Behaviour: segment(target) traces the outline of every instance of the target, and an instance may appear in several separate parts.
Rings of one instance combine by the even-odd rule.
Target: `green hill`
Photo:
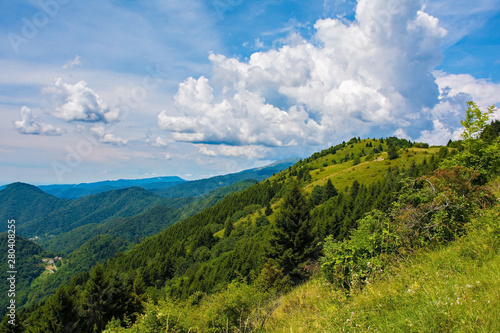
[[[188,217],[194,214],[214,205],[228,194],[242,190],[249,186],[253,185],[257,181],[251,180],[245,180],[229,186],[217,189],[209,193],[197,198],[193,198],[165,199],[161,205],[156,206],[145,212],[138,215],[127,217],[113,218],[101,223],[89,223],[78,227],[54,237],[40,243],[44,248],[57,253],[71,253],[81,246],[82,244],[96,236],[106,234],[113,235],[132,243],[136,243],[148,236],[156,234],[162,230],[184,218]]]
[[[146,212],[130,217],[126,217],[111,219],[101,224],[91,223],[80,226],[42,243],[45,248],[57,253],[72,253],[89,240],[99,235],[113,235],[120,238],[125,241],[133,243],[147,236],[153,235],[166,228],[178,220],[180,214],[179,210],[159,205],[152,208]]]
[[[34,186],[22,183],[14,183],[5,187],[0,193],[0,218],[4,221],[10,219],[15,219],[17,227],[21,227],[26,222],[38,220],[59,209],[72,202],[69,200],[60,199],[46,193]],[[7,231],[7,224],[3,223],[0,227],[0,232]]]
[[[31,305],[42,300],[55,293],[58,287],[67,284],[73,276],[89,271],[93,266],[115,256],[118,252],[127,250],[131,244],[121,238],[111,235],[97,235],[82,245],[68,257],[63,257],[62,264],[51,274],[41,274],[22,290],[26,293],[26,302],[18,302],[19,308]]]
[[[157,233],[184,217],[190,216],[208,207],[212,206],[229,194],[246,188],[257,183],[252,180],[246,180],[227,187],[221,188],[195,199],[183,200],[178,199],[164,200],[170,207],[159,205],[152,208],[148,211],[132,217],[111,219],[100,224],[91,223],[76,228],[68,232],[59,235],[41,243],[43,247],[55,253],[63,253],[63,265],[52,274],[43,274],[33,279],[23,287],[23,292],[26,296],[19,300],[17,304],[19,309],[41,301],[55,292],[59,286],[66,284],[72,277],[89,270],[94,265],[114,256],[121,251],[125,251],[144,238]]]
[[[389,332],[496,332],[500,331],[500,246],[500,207],[497,205],[474,219],[469,226],[468,235],[451,244],[429,249],[420,249],[405,261],[392,265],[379,277],[364,289],[354,291],[349,295],[334,289],[328,281],[319,276],[279,299],[277,305],[265,326],[265,331],[280,332],[300,331],[301,328],[308,332],[335,332],[345,330],[360,332],[370,331]]]
[[[163,202],[163,198],[142,188],[136,187],[110,191],[81,198],[70,202],[64,201],[64,205],[58,209],[50,211],[49,213],[42,217],[24,222],[19,228],[19,233],[28,236],[37,236],[45,238],[65,232],[86,224],[93,223],[101,223],[112,218],[132,216],[140,213]]]

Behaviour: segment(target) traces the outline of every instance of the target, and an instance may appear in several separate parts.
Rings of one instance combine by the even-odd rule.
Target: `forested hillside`
[[[255,184],[255,180],[246,180],[232,185],[215,190],[203,196],[196,198],[185,197],[177,199],[164,200],[161,205],[156,206],[145,212],[135,216],[110,219],[102,223],[91,223],[81,226],[62,234],[44,241],[40,243],[43,247],[54,252],[61,253],[71,253],[81,246],[82,244],[96,236],[106,234],[113,235],[133,244],[137,243],[146,237],[156,234],[162,230],[182,219],[190,216],[208,207],[212,206],[228,194],[238,191]]]
[[[59,199],[46,193],[34,186],[22,183],[14,183],[5,187],[0,193],[0,217],[2,220],[15,219],[19,228],[25,221],[33,221],[41,219],[54,211],[59,209],[70,203],[70,200]],[[2,232],[7,230],[7,224],[2,224],[0,231]]]
[[[309,277],[321,252],[321,244],[326,235],[335,234],[340,240],[356,223],[356,218],[374,208],[386,211],[401,185],[401,180],[408,175],[424,174],[436,167],[446,153],[438,148],[427,149],[425,145],[415,145],[407,141],[394,138],[379,140],[354,138],[348,142],[318,153],[278,174],[239,193],[233,194],[210,208],[189,218],[142,242],[129,251],[75,279],[66,287],[69,294],[59,292],[60,296],[78,294],[71,307],[82,311],[71,312],[76,316],[64,323],[74,331],[87,331],[95,325],[102,330],[113,317],[118,320],[133,319],[142,310],[141,299],[159,300],[168,295],[173,299],[183,300],[224,290],[235,279],[275,292],[288,290]],[[291,253],[279,249],[290,245],[285,241],[276,241],[278,222],[288,219],[280,207],[287,204],[289,193],[295,193],[303,211],[296,214],[304,215],[307,228],[303,239]],[[119,305],[110,303],[98,310],[91,303],[99,301],[85,291],[95,283],[100,284],[98,299],[116,302],[106,291],[121,294]],[[26,319],[27,327],[39,321],[57,323],[60,319],[41,318],[45,316],[53,317],[41,306]],[[400,154],[389,159],[388,150],[394,146]],[[77,304],[83,299],[89,307],[86,311]],[[93,315],[87,319],[81,319],[100,310],[97,323]],[[276,255],[283,252],[289,253],[288,258]],[[302,235],[291,235],[301,240]],[[66,304],[63,298],[57,301]]]
[[[114,218],[132,216],[138,214],[164,202],[163,198],[142,188],[136,187],[100,193],[75,200],[60,199],[48,194],[29,184],[16,183],[8,186],[0,192],[0,216],[4,219],[16,219],[17,233],[26,237],[33,237],[37,236],[41,239],[49,238],[89,223],[101,223]]]
[[[180,220],[212,206],[229,194],[246,188],[255,184],[256,180],[247,179],[224,187],[219,186],[214,190],[198,197],[186,197],[167,199],[161,198],[154,194],[138,187],[102,193],[73,201],[58,199],[41,191],[35,187],[27,184],[15,184],[8,189],[14,188],[20,194],[12,202],[12,207],[17,203],[22,203],[26,194],[32,192],[34,196],[59,203],[53,212],[43,212],[34,221],[49,218],[59,213],[68,214],[75,217],[77,221],[80,216],[91,217],[95,219],[96,223],[87,223],[63,233],[49,237],[38,238],[37,242],[44,248],[58,255],[62,255],[66,264],[50,274],[41,274],[45,271],[38,257],[37,274],[23,283],[23,297],[18,299],[17,306],[19,310],[25,306],[44,299],[54,293],[59,286],[68,282],[74,275],[89,270],[94,264],[102,262],[114,256],[117,252],[126,250],[146,237],[157,233]],[[147,210],[151,203],[158,204],[145,212],[134,216],[126,217],[106,218],[107,214],[102,214],[101,207],[109,212],[118,208],[118,216],[133,209],[142,207]],[[283,167],[288,161],[264,168],[264,173],[268,173],[276,167]],[[105,252],[94,254],[97,248],[106,248]],[[87,205],[94,207],[94,214],[88,214],[90,209]],[[232,176],[228,178],[230,183],[237,179]],[[67,229],[78,224],[68,223]],[[33,260],[34,254],[28,259]],[[239,175],[248,174],[244,172]],[[35,202],[40,199],[30,201]]]
[[[464,125],[463,141],[444,147],[430,147],[394,137],[383,139],[352,139],[318,153],[261,182],[226,197],[214,205],[146,239],[129,250],[76,276],[44,302],[30,306],[19,315],[19,331],[40,332],[217,332],[322,330],[323,326],[334,331],[343,329],[368,330],[373,327],[380,331],[411,329],[413,321],[422,330],[428,329],[421,315],[401,308],[413,309],[425,302],[425,275],[439,275],[441,280],[457,281],[453,277],[482,262],[494,265],[498,253],[497,190],[494,182],[500,171],[500,145],[496,123],[487,125],[487,116],[471,102]],[[494,313],[484,303],[475,315],[464,312],[437,312],[438,303],[426,308],[436,324],[428,326],[436,330],[452,329],[461,323],[473,332],[486,322],[495,329],[489,318]],[[429,268],[412,281],[412,263],[429,263],[453,247],[460,248],[465,267],[453,266]],[[495,291],[496,282],[488,283],[488,270],[477,270],[478,283],[471,281],[468,285],[481,302],[486,295],[479,286]],[[435,302],[462,304],[469,294],[449,287],[444,294],[436,294]],[[380,304],[381,310],[396,314],[394,324],[377,322],[373,307],[366,304]],[[498,291],[489,301],[498,304]],[[365,295],[373,298],[363,302]],[[5,319],[1,327],[8,328]],[[431,258],[424,257],[431,250]],[[324,296],[331,300],[318,300]]]
[[[16,284],[16,303],[21,304],[27,301],[30,284],[43,273],[45,269],[41,262],[42,258],[53,258],[54,254],[43,250],[39,245],[20,236],[15,236],[15,265],[16,271],[22,274],[22,279],[17,279]],[[4,283],[0,283],[0,293],[5,296],[0,298],[0,313],[2,316],[6,313],[9,300],[7,296],[10,285],[7,282],[7,272],[10,271],[7,258],[0,263],[0,277]],[[7,233],[0,233],[0,244],[5,244],[4,251],[7,252],[7,241],[8,237]]]

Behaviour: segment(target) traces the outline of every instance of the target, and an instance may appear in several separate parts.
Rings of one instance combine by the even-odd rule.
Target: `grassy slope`
[[[363,157],[360,164],[354,165],[352,160],[345,162],[340,161],[347,154],[358,154],[364,149],[366,153],[374,148],[367,148],[366,144],[371,142],[374,147],[379,146],[380,140],[364,139],[359,142],[338,150],[335,154],[329,154],[304,164],[311,169],[310,173],[312,177],[312,182],[304,187],[305,194],[310,194],[315,185],[324,186],[329,178],[338,191],[343,191],[356,180],[361,184],[369,185],[382,179],[386,174],[388,169],[403,168],[408,169],[411,165],[413,161],[417,164],[421,163],[426,159],[438,154],[440,147],[420,148],[399,149],[399,158],[392,160],[388,160],[387,145],[383,145],[384,151],[380,153]],[[265,207],[250,215],[245,216],[235,223],[235,226],[244,223],[252,224],[260,216],[264,214]],[[281,199],[271,204],[274,212],[268,217],[271,222],[274,222],[276,213],[281,205],[282,201]],[[221,239],[224,234],[224,228],[213,235]],[[271,180],[279,178],[280,174],[268,178]],[[336,161],[335,165],[332,160]]]
[[[459,240],[439,248],[419,251],[405,262],[397,264],[390,268],[374,283],[362,290],[354,292],[349,296],[335,290],[323,278],[318,277],[299,287],[281,299],[281,304],[274,312],[266,326],[266,331],[283,332],[335,332],[339,331],[418,332],[444,332],[449,331],[472,332],[500,332],[500,250],[500,208],[498,205],[478,216],[470,225],[468,234]]]

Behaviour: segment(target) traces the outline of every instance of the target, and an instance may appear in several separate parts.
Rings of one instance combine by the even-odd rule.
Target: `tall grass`
[[[421,250],[413,255],[404,262],[395,264],[385,272],[373,283],[358,291],[352,291],[350,295],[334,290],[321,276],[305,284],[283,298],[281,306],[277,308],[266,327],[266,331],[281,332],[362,332],[366,331],[387,332],[500,332],[500,210],[497,206],[475,219],[469,226],[468,234],[462,238],[445,246],[428,250]]]

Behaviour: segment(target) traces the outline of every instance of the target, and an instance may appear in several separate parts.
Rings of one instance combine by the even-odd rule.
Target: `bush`
[[[485,187],[478,185],[480,174],[471,168],[456,167],[451,170],[445,169],[439,169],[432,172],[429,176],[421,177],[415,181],[409,183],[410,187],[403,192],[398,201],[394,212],[395,222],[399,227],[399,233],[405,240],[407,246],[419,246],[430,242],[439,243],[453,240],[464,232],[466,223],[470,220],[470,216],[478,208],[483,208],[490,205],[494,200],[494,195]]]
[[[456,167],[451,170],[439,169],[424,177],[408,181],[397,200],[387,215],[377,211],[372,212],[359,221],[359,227],[351,232],[350,238],[341,242],[334,240],[331,236],[327,238],[324,247],[324,256],[321,261],[321,268],[327,279],[338,287],[349,289],[356,288],[367,282],[375,274],[382,271],[389,261],[416,248],[429,244],[444,243],[455,239],[464,233],[472,215],[477,209],[487,207],[495,201],[495,197],[489,189],[476,183],[480,174],[471,168]]]
[[[359,221],[359,227],[352,231],[349,239],[341,242],[334,240],[331,236],[326,239],[324,247],[324,256],[321,261],[321,268],[327,279],[338,287],[348,289],[359,287],[363,283],[370,279],[373,274],[381,271],[386,264],[392,253],[396,252],[399,243],[398,236],[391,230],[392,226],[388,218],[381,211],[373,211],[364,218]]]

